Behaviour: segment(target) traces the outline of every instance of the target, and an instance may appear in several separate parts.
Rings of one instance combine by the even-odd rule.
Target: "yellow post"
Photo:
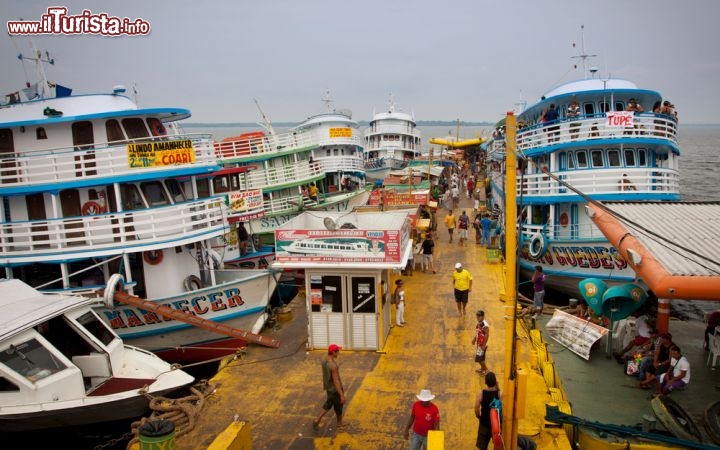
[[[517,166],[516,151],[516,137],[517,119],[511,111],[506,114],[505,189],[505,244],[506,280],[505,291],[508,304],[505,308],[506,314],[506,354],[505,375],[506,383],[504,391],[502,432],[506,450],[515,450],[517,445],[518,420],[515,412],[516,406],[516,357],[517,353],[515,324],[517,313],[517,242],[516,219],[517,215],[516,194],[516,170]]]

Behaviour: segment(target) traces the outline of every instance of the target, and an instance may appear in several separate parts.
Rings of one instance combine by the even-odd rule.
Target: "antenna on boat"
[[[328,88],[321,100],[325,104],[325,108],[327,112],[332,112],[335,110],[332,106],[333,101],[330,95],[330,91]]]
[[[255,103],[262,117],[262,123],[259,124],[269,132],[269,134],[274,135],[275,133],[270,120],[269,119],[261,108],[257,99],[253,98],[253,100]]]
[[[584,23],[581,27],[581,43],[580,54],[571,58],[576,59],[580,59],[581,61],[584,76],[588,79],[588,73],[586,65],[586,60],[589,58],[593,58],[598,56],[595,54],[587,54],[585,50],[584,43]],[[573,47],[575,48],[577,44],[573,43]],[[577,68],[577,65],[574,66]]]
[[[524,111],[527,105],[527,101],[523,100],[522,90],[520,90],[519,97],[519,101],[514,104],[515,108],[515,114],[518,115]]]
[[[31,61],[35,63],[37,74],[39,80],[37,84],[37,97],[41,98],[41,99],[49,97],[50,93],[49,90],[50,86],[44,68],[44,63],[54,65],[54,58],[51,58],[49,52],[45,50],[45,56],[43,59],[43,54],[37,48],[34,41],[31,38],[31,47],[33,56],[26,56],[21,53],[18,54],[18,58],[21,62],[25,60]],[[32,88],[28,79],[27,82],[27,87],[28,89]],[[26,93],[31,100],[30,95],[31,95],[28,90]]]
[[[389,96],[388,107],[388,113],[391,113],[395,111],[396,107],[396,106],[393,95],[391,92]]]

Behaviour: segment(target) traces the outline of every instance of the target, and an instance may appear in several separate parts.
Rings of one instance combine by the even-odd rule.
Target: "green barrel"
[[[141,425],[138,430],[138,437],[140,445],[140,450],[175,450],[175,427],[172,421],[162,419],[158,420],[149,421]]]

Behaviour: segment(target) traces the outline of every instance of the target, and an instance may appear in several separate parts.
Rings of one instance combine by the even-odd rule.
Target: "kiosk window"
[[[342,302],[342,276],[313,276],[311,280],[311,301],[314,293],[318,293],[316,300],[312,302],[312,312],[330,312],[343,313]],[[316,301],[321,298],[321,302]]]

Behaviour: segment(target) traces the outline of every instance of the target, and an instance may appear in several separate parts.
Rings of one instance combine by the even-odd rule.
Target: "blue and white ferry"
[[[211,248],[211,242],[228,231],[226,196],[214,193],[212,179],[206,176],[220,170],[211,135],[183,133],[176,121],[190,117],[190,110],[175,107],[139,108],[120,85],[108,93],[78,95],[47,80],[42,56],[37,52],[28,58],[36,67],[39,81],[6,97],[0,108],[0,267],[5,278],[21,280],[42,291],[78,294],[97,299],[96,311],[125,342],[157,353],[168,361],[186,363],[207,360],[233,353],[246,342],[149,311],[151,305],[163,305],[191,315],[257,334],[264,325],[276,279],[271,271],[222,270],[222,262]],[[124,281],[120,288],[133,295],[150,301],[148,308],[113,303],[113,297],[101,293],[119,274]]]
[[[667,100],[658,92],[640,87],[628,80],[600,76],[596,68],[585,69],[585,77],[550,89],[538,101],[519,113],[516,141],[518,157],[517,190],[519,232],[521,239],[519,262],[523,275],[529,276],[536,265],[541,265],[547,276],[546,286],[572,296],[578,296],[578,281],[592,276],[613,283],[628,283],[636,278],[635,273],[593,223],[584,208],[588,197],[600,201],[650,202],[679,200],[679,149],[677,141],[677,118]],[[505,137],[493,140],[488,149],[488,167],[491,195],[489,207],[504,207]],[[583,70],[588,55],[582,53]],[[575,116],[571,110],[579,107]],[[547,112],[554,108],[557,114]],[[630,106],[634,102],[641,107]]]

